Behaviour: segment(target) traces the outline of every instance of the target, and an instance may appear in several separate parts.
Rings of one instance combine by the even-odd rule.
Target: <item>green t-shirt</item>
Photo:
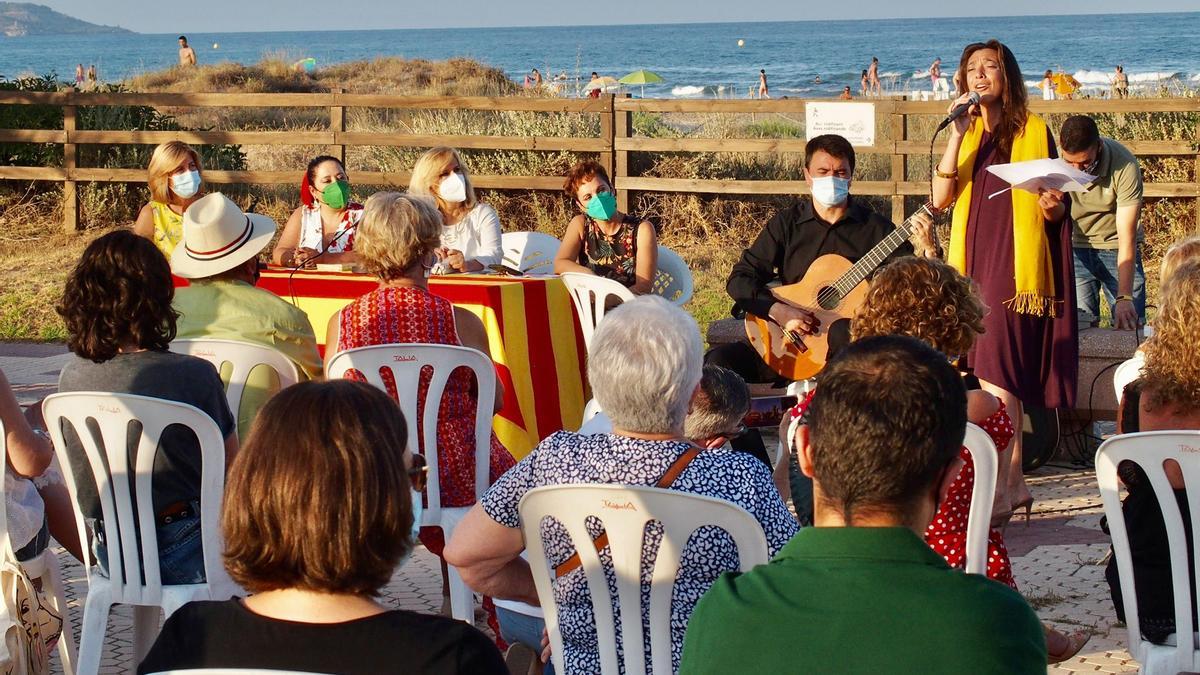
[[[1121,144],[1111,139],[1101,138],[1102,150],[1096,170],[1097,180],[1084,192],[1071,193],[1071,216],[1074,222],[1073,246],[1080,248],[1103,249],[1118,249],[1118,240],[1116,218],[1116,207],[1135,205],[1141,201],[1143,194],[1143,184],[1140,169],[1135,156]],[[1139,230],[1138,241],[1142,237]]]
[[[701,599],[689,621],[680,671],[681,675],[743,673],[950,673],[997,674],[1046,673],[1046,651],[1043,632],[1036,614],[1015,590],[979,575],[971,575],[952,569],[913,532],[905,528],[815,528],[802,529],[770,563],[743,574],[724,573]]]

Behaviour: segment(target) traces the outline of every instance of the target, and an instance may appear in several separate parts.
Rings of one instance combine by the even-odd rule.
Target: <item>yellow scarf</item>
[[[1038,195],[1015,189],[1009,191],[1012,199],[1015,296],[1004,303],[1011,311],[1038,316],[1058,316],[1055,283],[1043,215],[1038,203]],[[972,177],[976,158],[984,129],[982,118],[975,118],[965,134],[958,155],[957,199],[953,212],[948,262],[961,273],[966,274],[966,231],[971,204]],[[1047,129],[1042,119],[1030,113],[1024,127],[1013,140],[1010,161],[1014,163],[1049,157]]]

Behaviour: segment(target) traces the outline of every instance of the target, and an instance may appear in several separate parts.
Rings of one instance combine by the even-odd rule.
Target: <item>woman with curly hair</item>
[[[128,231],[113,231],[90,243],[67,280],[62,299],[56,309],[66,324],[69,350],[76,356],[62,368],[59,392],[95,391],[141,395],[189,404],[211,415],[225,439],[226,465],[237,451],[236,427],[218,374],[211,364],[199,358],[169,352],[167,347],[176,334],[176,314],[172,308],[174,289],[167,260],[152,241]],[[191,431],[177,426],[163,431],[153,468],[152,491],[163,584],[184,584],[204,582],[199,513],[201,462],[197,439]],[[94,551],[101,569],[109,569],[99,500],[76,429],[67,429],[63,432],[76,469],[77,505],[92,525]]]
[[[1142,346],[1145,358],[1140,378],[1126,387],[1119,420],[1119,433],[1165,430],[1200,430],[1200,355],[1194,347],[1200,340],[1200,259],[1184,259],[1162,283],[1159,312],[1152,322],[1154,333]],[[1159,501],[1144,471],[1138,465],[1126,463],[1118,467],[1118,474],[1129,491],[1121,508],[1129,535],[1140,626],[1144,638],[1161,645],[1175,630],[1175,612],[1168,540]],[[1189,541],[1192,537],[1189,507],[1182,474],[1179,466],[1170,461],[1164,468],[1169,482],[1175,493]],[[1118,619],[1124,622],[1125,616],[1119,576],[1114,557],[1110,559],[1105,572]]]

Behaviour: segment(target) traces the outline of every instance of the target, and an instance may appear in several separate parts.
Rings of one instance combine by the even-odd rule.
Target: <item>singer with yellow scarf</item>
[[[970,92],[978,93],[981,101],[951,125],[947,148],[936,169],[933,187],[933,203],[940,208],[954,204],[948,262],[975,282],[988,309],[983,333],[966,359],[985,389],[1003,400],[1014,420],[1022,420],[1023,405],[1042,407],[1069,407],[1074,401],[1078,363],[1077,334],[1068,204],[1063,194],[1053,189],[1034,194],[1016,189],[988,198],[1009,185],[985,169],[992,165],[1058,156],[1046,122],[1027,111],[1027,88],[1012,52],[996,40],[968,45],[961,56],[957,105],[967,102]],[[1003,452],[993,520],[1002,523],[1017,509],[1029,509],[1033,503],[1022,473],[1021,434],[1017,434],[1009,450]]]

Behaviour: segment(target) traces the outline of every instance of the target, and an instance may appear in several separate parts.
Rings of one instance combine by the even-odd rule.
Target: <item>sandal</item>
[[[1063,634],[1059,633],[1066,641],[1066,645],[1064,649],[1058,653],[1050,652],[1048,647],[1047,654],[1047,664],[1054,664],[1060,663],[1070,659],[1077,655],[1090,639],[1091,633],[1087,631],[1079,631],[1068,634]],[[1052,629],[1047,629],[1051,631],[1058,633]]]

